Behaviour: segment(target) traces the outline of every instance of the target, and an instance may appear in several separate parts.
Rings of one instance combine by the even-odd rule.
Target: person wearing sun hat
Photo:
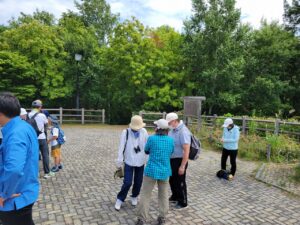
[[[27,113],[26,109],[22,108],[20,110],[20,116],[22,120],[26,120],[27,116],[28,113]]]
[[[230,118],[226,118],[222,127],[223,127],[223,135],[221,139],[222,144],[223,142],[223,147],[221,161],[221,168],[222,170],[226,170],[226,164],[228,157],[229,156],[230,156],[230,160],[231,168],[230,173],[228,177],[229,180],[232,180],[234,178],[236,171],[236,160],[238,152],[238,143],[240,135],[239,127],[238,126],[234,124],[233,120]]]
[[[122,131],[120,142],[117,161],[116,160],[117,168],[124,167],[124,175],[123,184],[120,191],[117,196],[116,204],[115,205],[115,209],[119,211],[122,205],[126,198],[131,186],[133,181],[134,181],[131,198],[131,205],[136,206],[138,202],[138,198],[142,184],[143,180],[144,165],[146,161],[146,155],[144,151],[145,146],[148,138],[148,134],[145,128],[146,124],[143,121],[141,116],[136,115],[131,118],[131,122],[128,128]]]
[[[168,137],[168,133],[169,127],[168,123],[164,118],[154,122],[155,126],[156,124],[155,134],[149,137],[145,149],[145,153],[150,155],[145,170],[143,184],[141,194],[141,201],[138,210],[137,215],[138,219],[136,223],[137,225],[141,225],[145,223],[148,218],[149,210],[149,206],[152,192],[157,182],[158,189],[158,194],[159,216],[157,220],[158,224],[160,225],[165,223],[167,213],[169,208],[168,193],[168,180],[172,173],[170,162],[170,158],[174,150],[174,142],[172,138]]]

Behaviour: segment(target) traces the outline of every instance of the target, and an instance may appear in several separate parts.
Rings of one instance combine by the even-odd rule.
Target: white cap
[[[20,115],[22,115],[20,116],[27,115],[27,111],[23,108],[21,108]]]
[[[175,113],[168,113],[166,117],[166,119],[169,123],[170,122],[174,120],[177,120],[178,119],[178,115]]]
[[[168,121],[164,119],[160,119],[160,120],[154,122],[154,123],[157,127],[159,129],[169,129]]]
[[[231,118],[227,118],[226,120],[225,118],[224,125],[223,123],[222,127],[226,128],[230,125],[234,123],[232,119]]]

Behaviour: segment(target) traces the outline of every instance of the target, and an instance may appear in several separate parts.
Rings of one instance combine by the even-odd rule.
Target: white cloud
[[[237,8],[241,8],[242,16],[242,21],[245,23],[249,23],[255,27],[256,28],[260,27],[261,21],[262,19],[266,19],[269,22],[273,21],[277,21],[282,22],[283,12],[284,14],[283,4],[283,0],[237,0]]]

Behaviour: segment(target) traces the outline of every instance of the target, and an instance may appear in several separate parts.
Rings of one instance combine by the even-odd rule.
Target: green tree
[[[82,0],[81,3],[75,1],[75,5],[79,11],[79,13],[82,17],[82,19],[86,27],[94,27],[100,45],[101,44],[106,43],[108,35],[110,34],[113,28],[117,21],[118,17],[118,16],[111,13],[110,5],[104,0]]]
[[[35,10],[37,11],[33,12],[33,15],[23,13],[22,11],[17,19],[13,18],[9,21],[9,25],[12,27],[17,27],[25,23],[30,23],[34,21],[34,20],[38,21],[42,24],[46,25],[51,26],[55,24],[55,17],[54,15],[50,13],[45,11],[41,11],[37,9]]]
[[[299,0],[293,0],[291,5],[289,4],[287,0],[284,0],[284,20],[286,28],[294,33],[296,33],[298,36],[300,33],[300,4]]]
[[[59,37],[58,33],[55,27],[50,27],[35,20],[31,22],[23,24],[15,28],[9,29],[1,33],[0,51],[14,52],[16,56],[24,57],[21,59],[30,63],[31,67],[25,66],[29,69],[28,73],[24,73],[24,77],[28,75],[32,76],[32,84],[35,88],[35,96],[40,98],[53,99],[64,97],[69,91],[69,87],[65,85],[64,78],[64,69],[65,65],[64,60],[66,55],[63,48],[63,43]],[[16,74],[13,76],[22,76],[23,74]],[[9,71],[9,68],[5,69]]]
[[[99,67],[99,62],[100,51],[95,32],[94,27],[86,27],[83,22],[81,16],[72,12],[68,12],[63,15],[59,22],[60,29],[64,42],[64,48],[67,53],[65,72],[65,77],[72,88],[72,96],[80,98],[81,104],[77,103],[75,107],[84,107],[88,108],[90,107],[97,108],[100,106],[97,98],[98,94],[95,90],[95,85],[98,85],[97,81],[100,74]],[[77,62],[75,60],[75,54],[82,54],[82,60]]]
[[[4,51],[0,51],[0,91],[8,91],[12,92],[22,101],[28,99],[32,99],[35,97],[36,87],[33,85],[34,81],[33,76],[34,78],[34,70],[32,64],[28,60],[26,56],[21,56],[18,52]]]
[[[241,95],[239,83],[243,77],[243,70],[245,62],[243,55],[244,36],[250,31],[246,26],[240,26],[240,10],[235,8],[235,0],[209,0],[208,2],[204,0],[193,0],[193,9],[194,13],[189,21],[185,21],[185,52],[184,56],[186,61],[189,84],[187,85],[191,93],[188,94],[206,96],[205,107],[209,114],[217,112],[223,112],[230,111],[241,104]]]
[[[242,82],[243,90],[243,104],[245,112],[249,113],[254,110],[260,115],[269,115],[273,116],[281,111],[288,111],[293,108],[293,104],[291,100],[293,97],[297,88],[297,75],[291,69],[294,57],[299,56],[299,52],[297,49],[298,41],[291,33],[286,31],[283,27],[274,22],[270,24],[263,22],[261,28],[253,32],[251,45],[247,49],[247,64],[245,68],[245,77]]]

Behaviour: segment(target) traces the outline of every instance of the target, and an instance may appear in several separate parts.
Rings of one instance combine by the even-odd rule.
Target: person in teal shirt
[[[156,134],[149,137],[145,147],[145,153],[150,155],[144,172],[144,176],[141,197],[141,201],[139,206],[137,215],[138,217],[137,225],[141,225],[145,223],[148,218],[150,200],[152,191],[156,183],[158,184],[158,197],[159,211],[158,224],[164,224],[167,212],[169,208],[168,193],[168,184],[169,178],[172,174],[171,166],[170,161],[171,156],[174,151],[174,142],[172,138],[168,137],[168,130],[169,126],[167,120],[161,119],[155,122],[156,128]]]
[[[20,118],[20,103],[16,97],[9,93],[0,93],[0,125],[4,127],[2,129],[3,139],[2,144],[0,147],[0,221],[2,221],[3,225],[34,225],[32,218],[32,205],[36,202],[39,193],[38,168],[38,142],[36,133],[33,128],[25,121]]]
[[[226,164],[228,157],[229,156],[230,156],[230,160],[231,168],[230,173],[228,177],[229,180],[232,180],[234,178],[236,171],[236,160],[238,152],[238,143],[240,135],[240,130],[238,126],[234,124],[233,120],[231,118],[227,118],[224,122],[223,127],[223,135],[221,140],[223,144],[223,148],[221,160],[221,168],[222,170],[226,170]]]

